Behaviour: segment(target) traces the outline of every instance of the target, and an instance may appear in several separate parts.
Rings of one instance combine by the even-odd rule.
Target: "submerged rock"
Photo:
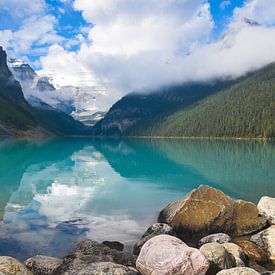
[[[79,266],[74,268],[70,270],[67,274],[72,275],[93,275],[91,274],[100,275],[137,275],[139,274],[136,269],[132,268],[133,267],[128,267],[110,262],[102,262],[98,263],[92,263],[85,266]]]
[[[252,242],[247,240],[240,240],[235,243],[240,247],[241,247],[245,254],[249,257],[250,261],[254,261],[259,263],[267,261],[267,253]]]
[[[222,244],[225,249],[235,258],[237,268],[238,267],[245,267],[246,263],[248,262],[248,258],[241,248],[237,245],[233,243],[224,243],[226,244]]]
[[[116,241],[105,241],[101,243],[107,246],[112,249],[118,250],[119,251],[123,251],[124,247],[125,246],[121,243]]]
[[[226,243],[230,243],[231,241],[231,237],[224,233],[215,233],[217,234],[212,234],[202,238],[199,242],[199,246],[203,246],[202,245],[207,243],[216,242],[220,244]]]
[[[259,273],[254,270],[250,268],[244,267],[238,267],[234,268],[225,270],[223,270],[217,273],[217,275],[260,275],[260,273]]]
[[[204,255],[209,262],[210,264],[209,270],[208,270],[207,274],[212,275],[213,273],[213,275],[217,274],[217,272],[224,269],[228,269],[234,267],[236,267],[236,263],[235,259],[224,247],[224,246],[218,243],[212,242],[214,243],[209,243],[205,244],[200,248],[200,252]]]
[[[104,244],[99,243],[91,240],[86,240],[79,243],[76,248],[76,251],[72,254],[64,257],[62,265],[56,270],[56,274],[61,274],[67,272],[70,274],[71,270],[79,270],[83,268],[92,263],[107,262],[111,262],[122,265],[131,267],[135,267],[136,260],[135,256],[129,253],[112,249]]]
[[[257,206],[261,215],[265,216],[269,222],[271,224],[275,225],[275,198],[270,197],[266,196],[265,196],[261,198]]]
[[[267,223],[267,219],[259,215],[259,212],[255,204],[241,200],[234,200],[227,196],[221,191],[208,186],[200,186],[199,188],[194,190],[183,199],[169,204],[161,212],[158,219],[159,222],[163,222],[168,224],[174,228],[179,236],[184,240],[188,240],[194,236],[198,238],[211,234],[219,232],[223,232],[232,236],[240,236],[257,232],[264,228]]]
[[[0,274],[9,275],[33,275],[33,273],[29,270],[21,263],[17,260],[11,257],[4,256],[0,256]]]
[[[142,248],[136,263],[136,267],[139,272],[143,275],[151,275],[155,274],[170,275],[205,275],[209,265],[204,255],[198,250],[194,248],[187,246],[184,242],[177,238],[172,236],[166,235],[160,235],[152,238],[146,242]]]
[[[59,258],[44,256],[39,255],[32,257],[25,261],[25,263],[26,267],[30,270],[36,275],[48,275],[53,274],[56,269],[63,263],[63,260]]]
[[[158,235],[165,234],[174,236],[175,234],[175,233],[172,227],[166,224],[162,223],[155,223],[147,229],[147,231],[142,235],[141,239],[137,241],[134,245],[133,249],[133,253],[134,255],[138,255],[140,252],[142,246],[150,239]]]
[[[265,251],[267,252],[267,254],[268,258],[273,265],[275,265],[275,225],[273,225],[267,229],[262,231],[257,234],[252,236],[251,239],[254,243],[255,243]]]

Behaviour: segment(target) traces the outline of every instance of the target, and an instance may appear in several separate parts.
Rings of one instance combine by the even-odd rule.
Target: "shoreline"
[[[267,212],[275,209],[275,198],[263,197],[257,206],[250,202],[232,199],[221,191],[206,185],[202,185],[188,194],[180,200],[169,204],[160,212],[155,224],[149,227],[139,240],[134,244],[132,253],[126,251],[123,244],[114,240],[100,243],[90,240],[84,240],[77,244],[75,250],[68,255],[60,257],[53,257],[37,255],[30,258],[24,264],[11,257],[0,256],[0,271],[5,273],[6,269],[16,266],[21,273],[12,274],[42,275],[73,274],[127,274],[132,275],[139,274],[143,275],[156,274],[202,275],[229,274],[235,275],[240,274],[235,272],[256,272],[243,274],[272,274],[267,272],[275,270],[275,244],[273,238],[275,231],[275,212]],[[175,270],[188,270],[188,272],[171,273],[170,269]],[[266,247],[261,246],[261,242],[266,242]],[[232,270],[233,273],[222,273]],[[174,259],[180,256],[180,261]],[[166,264],[169,258],[169,265]]]

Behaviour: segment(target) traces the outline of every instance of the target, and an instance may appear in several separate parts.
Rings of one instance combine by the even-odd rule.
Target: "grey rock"
[[[217,234],[212,234],[205,237],[200,240],[198,244],[200,245],[198,246],[202,246],[202,245],[207,243],[216,242],[220,244],[229,243],[231,242],[231,237],[228,235],[224,233],[215,233]]]
[[[121,243],[116,241],[105,241],[101,243],[107,246],[112,249],[115,249],[119,251],[123,251],[124,247],[125,246]]]
[[[98,263],[92,263],[85,266],[80,267],[80,266],[67,272],[66,271],[66,275],[115,275],[137,275],[139,274],[136,269],[132,268],[133,267],[128,267],[110,262],[102,262]]]
[[[270,262],[274,265],[275,265],[275,225],[273,225],[268,228],[256,234],[251,237],[252,242],[256,243],[260,248],[267,252],[267,255]]]
[[[38,255],[33,257],[32,257],[25,261],[25,263],[24,263],[28,269],[32,271],[35,275],[48,275],[53,274],[56,269],[63,263],[63,259],[51,257]]]
[[[115,250],[103,244],[90,240],[86,240],[81,242],[77,245],[75,253],[65,256],[63,260],[63,264],[56,270],[55,274],[61,274],[65,272],[70,272],[70,270],[74,270],[84,268],[88,265],[92,263],[107,262],[111,262],[122,265],[130,267],[135,267],[136,260],[136,256],[133,255],[127,252]]]
[[[142,235],[141,239],[137,241],[134,245],[133,249],[133,253],[134,255],[138,255],[139,254],[142,247],[148,240],[158,235],[165,234],[175,236],[175,233],[172,227],[167,224],[161,223],[155,223],[147,229],[147,231]]]
[[[210,265],[209,269],[207,273],[213,275],[222,270],[231,268],[236,267],[236,262],[234,256],[229,253],[224,247],[224,246],[218,243],[214,242],[212,243],[208,243],[203,245],[200,249],[200,251],[206,258],[209,261]]]
[[[259,275],[261,274],[256,271],[250,268],[244,267],[238,267],[234,268],[225,270],[223,270],[217,273],[217,275]]]

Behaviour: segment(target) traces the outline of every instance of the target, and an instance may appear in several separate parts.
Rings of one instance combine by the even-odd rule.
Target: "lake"
[[[37,254],[59,256],[70,252],[75,244],[81,240],[88,238],[99,241],[110,240],[122,241],[129,250],[134,242],[157,218],[158,213],[167,203],[181,198],[201,184],[207,184],[218,188],[235,198],[245,199],[257,203],[261,196],[266,195],[275,197],[275,143],[255,141],[189,140],[166,139],[126,140],[55,139],[44,141],[23,141],[5,139],[0,141],[0,254],[12,256],[22,260]]]

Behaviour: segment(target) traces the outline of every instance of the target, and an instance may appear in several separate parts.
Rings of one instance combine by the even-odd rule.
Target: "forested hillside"
[[[127,95],[115,104],[113,106],[103,120],[98,123],[95,128],[95,135],[148,136],[191,137],[237,137],[266,138],[275,137],[275,63],[248,75],[233,81],[221,81],[209,83],[196,83],[168,88],[159,92],[143,95],[137,94]]]
[[[269,138],[275,137],[275,65],[272,64],[257,72],[246,79],[233,86],[203,100],[164,119],[164,121],[151,127],[150,135],[165,136],[190,137],[236,137]]]
[[[151,126],[157,124],[162,118],[191,105],[210,95],[211,95],[224,88],[232,85],[232,81],[214,81],[210,83],[192,83],[164,88],[160,90],[145,94],[131,94],[127,95],[113,105],[105,117],[98,123],[94,126],[94,134],[102,136],[119,135],[140,135],[144,133],[148,134],[147,130],[151,129]]]

